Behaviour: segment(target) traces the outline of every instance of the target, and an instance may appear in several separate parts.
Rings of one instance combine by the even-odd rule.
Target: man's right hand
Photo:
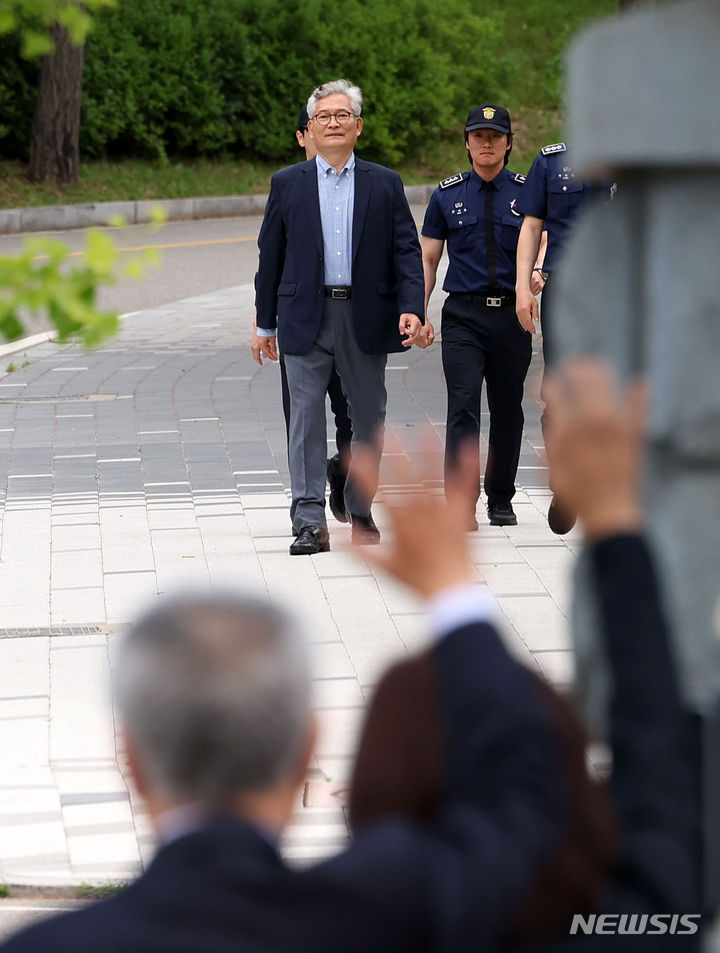
[[[560,376],[548,375],[544,387],[549,419],[546,434],[546,446],[552,485],[561,502],[579,514],[588,538],[594,541],[613,535],[638,532],[643,520],[640,492],[643,455],[643,437],[647,403],[646,388],[638,383],[632,383],[622,392],[618,387],[612,368],[604,360],[577,358],[570,362]]]
[[[263,355],[268,359],[275,362],[278,360],[278,355],[275,335],[271,337],[264,337],[260,336],[255,333],[252,338],[250,344],[251,351],[254,359],[258,364],[262,365],[262,357]]]
[[[539,320],[539,310],[537,301],[529,287],[516,292],[516,313],[519,321],[524,330],[531,334],[535,334],[535,325]]]
[[[401,443],[388,438],[384,447],[395,452],[386,456],[389,483],[394,487],[405,486],[407,492],[384,495],[381,488],[377,498],[385,506],[393,529],[392,541],[377,547],[364,547],[362,553],[364,559],[410,587],[421,597],[429,599],[448,589],[474,581],[476,577],[468,546],[467,515],[476,498],[477,460],[470,448],[461,448],[453,489],[446,502],[442,495],[432,492],[428,485],[437,479],[437,469],[426,462],[431,451],[437,449],[435,441],[431,442],[428,451],[414,460],[409,459]],[[374,490],[377,468],[377,450],[362,445],[353,449],[353,481],[369,498]]]

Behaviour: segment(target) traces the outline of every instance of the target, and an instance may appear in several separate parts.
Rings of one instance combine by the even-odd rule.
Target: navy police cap
[[[477,129],[486,128],[493,129],[508,134],[512,133],[510,116],[507,110],[502,107],[489,104],[474,106],[469,112],[465,128],[466,133]]]
[[[304,104],[299,114],[297,128],[300,133],[305,133],[309,120],[308,111],[307,113],[307,108]]]

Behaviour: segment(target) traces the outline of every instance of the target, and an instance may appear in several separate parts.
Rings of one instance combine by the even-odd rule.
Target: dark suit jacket
[[[396,816],[368,826],[345,852],[306,871],[290,871],[258,831],[238,821],[223,819],[162,848],[145,873],[121,895],[30,929],[2,946],[3,953],[275,953],[359,953],[487,950],[493,948],[513,909],[557,839],[561,825],[562,801],[558,790],[555,740],[544,705],[529,673],[510,658],[492,627],[479,623],[460,629],[441,641],[434,650],[447,750],[445,807],[436,827],[422,828]]]
[[[595,915],[636,915],[635,928],[643,926],[642,915],[663,914],[662,922],[647,925],[650,931],[635,935],[585,934],[581,931],[547,943],[517,946],[525,953],[605,953],[617,950],[633,953],[655,953],[663,950],[696,951],[699,937],[680,925],[680,933],[669,933],[673,914],[697,914],[701,912],[698,873],[698,844],[699,804],[691,727],[682,701],[666,623],[650,554],[642,538],[629,536],[602,541],[591,550],[597,600],[603,632],[603,642],[614,686],[610,709],[610,743],[613,759],[611,786],[619,827],[619,859],[616,870],[596,906]],[[610,928],[619,926],[619,918],[609,922]]]
[[[398,173],[356,157],[352,245],[352,313],[356,337],[361,350],[369,355],[403,351],[398,325],[400,313],[411,312],[424,319],[424,284],[422,262],[417,232]],[[258,327],[277,331],[280,348],[287,354],[306,354],[316,339],[322,319],[324,275],[323,243],[315,159],[283,169],[274,175],[259,239],[259,265],[255,280]]]

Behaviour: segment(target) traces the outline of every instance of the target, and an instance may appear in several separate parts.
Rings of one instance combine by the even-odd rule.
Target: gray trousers
[[[334,362],[348,403],[353,435],[352,446],[374,443],[384,422],[386,410],[385,368],[387,355],[365,355],[358,346],[352,325],[352,301],[324,299],[323,317],[319,334],[309,353],[302,355],[284,355],[290,396],[289,463],[292,495],[291,516],[293,529],[296,533],[305,525],[326,526],[325,497],[327,454],[327,434],[325,398]],[[345,493],[345,507],[351,513],[361,516],[369,515],[371,502],[356,492],[351,461]]]

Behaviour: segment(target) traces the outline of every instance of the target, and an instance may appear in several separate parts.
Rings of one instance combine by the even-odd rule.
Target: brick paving
[[[252,289],[245,285],[127,316],[117,339],[90,353],[75,345],[40,344],[29,349],[18,370],[0,377],[0,744],[4,756],[0,785],[0,882],[51,886],[122,880],[132,875],[153,851],[147,818],[129,790],[108,691],[113,648],[130,619],[160,594],[187,586],[249,586],[293,604],[311,618],[316,695],[321,727],[320,745],[283,849],[290,859],[301,863],[336,850],[348,837],[343,804],[354,743],[369,691],[386,663],[426,643],[424,615],[415,599],[344,550],[350,531],[330,518],[332,553],[289,558],[288,472],[277,366],[256,366],[247,347],[252,317]],[[537,349],[526,387],[526,429],[518,476],[517,527],[491,528],[482,515],[472,545],[480,583],[493,598],[510,647],[556,683],[566,684],[573,673],[567,626],[569,572],[579,536],[553,537],[544,516],[549,498],[535,394],[540,358]],[[440,491],[445,398],[439,347],[391,356],[388,368],[388,422],[409,448],[420,447],[428,428],[438,436],[431,459],[437,478],[428,491]]]

